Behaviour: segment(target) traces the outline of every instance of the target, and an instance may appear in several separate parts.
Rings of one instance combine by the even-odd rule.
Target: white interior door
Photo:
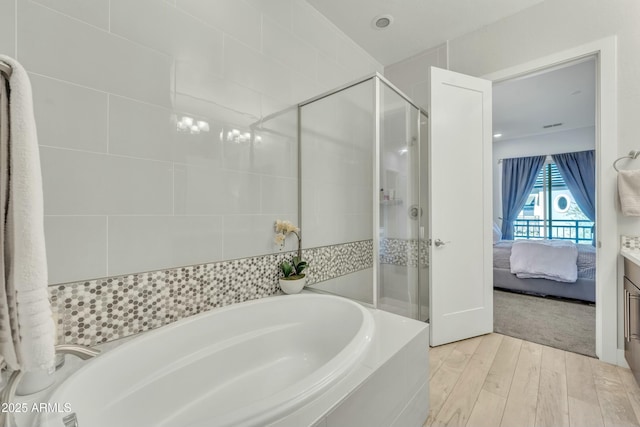
[[[457,73],[431,67],[430,122],[430,219],[430,321],[431,345],[435,346],[492,332],[493,321],[492,238],[491,234],[492,214],[491,152],[492,126],[491,82]]]

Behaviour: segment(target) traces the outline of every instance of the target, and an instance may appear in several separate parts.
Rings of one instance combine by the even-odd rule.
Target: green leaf
[[[287,261],[283,261],[281,264],[281,269],[283,273],[284,277],[288,277],[293,273],[293,269],[292,265],[288,262]]]
[[[296,273],[297,274],[301,274],[303,270],[307,268],[308,267],[308,263],[305,261],[301,261],[294,265]]]

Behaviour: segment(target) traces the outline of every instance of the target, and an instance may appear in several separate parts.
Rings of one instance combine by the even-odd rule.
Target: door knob
[[[439,239],[436,239],[434,243],[436,247],[440,247],[446,245],[447,243],[451,243],[449,241],[445,242]]]

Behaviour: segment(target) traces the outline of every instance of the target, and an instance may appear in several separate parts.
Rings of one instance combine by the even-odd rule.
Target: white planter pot
[[[302,290],[306,283],[306,276],[302,277],[302,278],[294,280],[287,280],[280,277],[279,282],[280,287],[284,293],[289,294],[297,294]]]

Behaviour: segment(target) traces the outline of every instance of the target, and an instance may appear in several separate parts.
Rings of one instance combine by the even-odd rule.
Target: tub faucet
[[[56,358],[56,370],[63,366],[65,362],[64,358],[66,354],[70,354],[80,358],[80,359],[85,360],[96,356],[100,354],[100,350],[94,349],[86,346],[71,344],[61,344],[55,346]]]
[[[80,345],[68,344],[63,344],[55,346],[56,355],[72,354],[84,360],[94,357],[100,354],[100,350]],[[5,403],[11,403],[14,401],[16,389],[24,374],[22,371],[18,370],[12,372],[10,377],[7,383],[0,393],[0,404]],[[9,413],[0,413],[0,426],[5,427],[11,426],[13,421],[9,417],[12,415]],[[62,361],[57,363],[56,369],[64,364],[64,358]],[[2,360],[2,367],[7,366]],[[73,426],[73,424],[69,424],[68,425]]]

